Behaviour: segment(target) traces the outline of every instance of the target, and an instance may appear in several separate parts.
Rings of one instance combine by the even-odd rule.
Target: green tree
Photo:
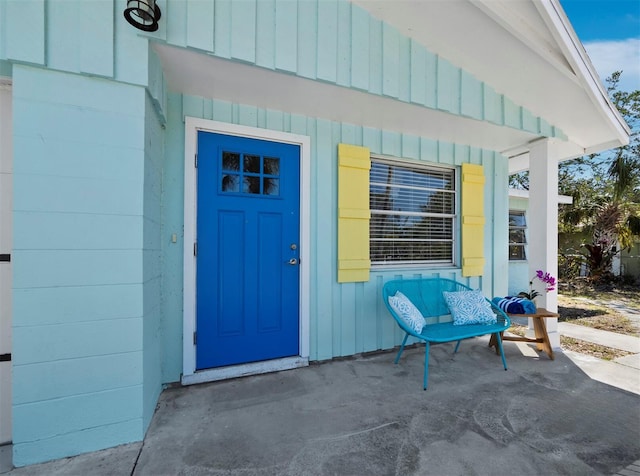
[[[621,71],[616,71],[607,80],[607,89],[612,101],[631,128],[630,143],[625,146],[598,154],[587,156],[560,164],[559,171],[559,193],[573,196],[573,204],[561,207],[559,215],[559,231],[572,232],[583,230],[589,232],[590,242],[583,243],[584,253],[592,278],[599,280],[610,277],[612,259],[622,249],[629,249],[640,236],[640,90],[629,92],[619,90]]]

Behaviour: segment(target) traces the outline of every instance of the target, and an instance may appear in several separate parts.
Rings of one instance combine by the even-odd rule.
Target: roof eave
[[[558,0],[541,0],[534,3],[544,21],[550,26],[550,30],[556,36],[556,40],[574,69],[578,73],[578,77],[585,87],[585,90],[593,102],[610,124],[617,140],[589,147],[587,153],[594,153],[628,144],[631,131],[628,125],[611,100],[607,92],[604,88],[593,65],[576,34]]]

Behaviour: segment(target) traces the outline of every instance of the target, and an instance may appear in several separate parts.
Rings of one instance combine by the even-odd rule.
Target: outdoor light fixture
[[[144,31],[152,32],[158,30],[158,22],[161,17],[161,12],[155,0],[127,0],[127,7],[124,12],[125,19],[134,27]]]

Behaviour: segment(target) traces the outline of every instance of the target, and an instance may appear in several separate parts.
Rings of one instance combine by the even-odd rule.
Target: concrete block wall
[[[162,259],[161,224],[162,167],[164,156],[164,130],[161,124],[161,117],[154,107],[153,101],[149,94],[145,94],[145,112],[143,197],[144,201],[142,222],[143,228],[143,247],[142,251],[143,277],[143,334],[142,338],[143,350],[143,428],[147,428],[151,420],[161,390],[162,374],[161,366],[162,358],[162,286],[161,265]]]
[[[145,88],[141,87],[34,67],[13,65],[14,125],[13,378],[13,419],[14,465],[19,466],[142,439],[146,427],[143,421],[143,370],[144,320],[157,312],[143,300],[146,289],[153,289],[153,273],[145,274],[144,238],[146,229],[154,236],[154,225],[145,222]],[[150,249],[158,243],[151,238]]]
[[[12,381],[11,374],[11,360],[4,360],[12,351],[11,314],[12,302],[12,293],[11,286],[12,267],[10,256],[12,248],[13,196],[13,183],[12,122],[12,92],[6,77],[1,77],[0,67],[0,254],[9,254],[0,261],[0,354],[4,357],[0,362],[0,445],[11,442],[12,413],[11,406]]]
[[[164,135],[162,111],[166,97],[160,64],[149,48],[149,41],[123,19],[124,0],[108,0],[51,2],[44,0],[16,1],[0,1],[0,75],[13,77],[15,105],[13,116],[17,171],[15,175],[13,308],[14,356],[13,422],[14,464],[20,466],[142,439],[161,390],[161,341],[160,216]],[[22,18],[29,18],[31,28],[23,28]]]

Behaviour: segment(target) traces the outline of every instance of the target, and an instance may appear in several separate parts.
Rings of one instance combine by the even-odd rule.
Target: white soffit
[[[509,198],[518,198],[529,199],[530,194],[528,190],[509,188],[508,192]],[[573,197],[565,195],[558,195],[558,204],[573,204]]]
[[[508,150],[539,139],[537,135],[407,103],[388,98],[245,64],[166,45],[154,44],[154,48],[159,56],[170,91],[243,104],[264,108],[408,134],[498,151]]]

